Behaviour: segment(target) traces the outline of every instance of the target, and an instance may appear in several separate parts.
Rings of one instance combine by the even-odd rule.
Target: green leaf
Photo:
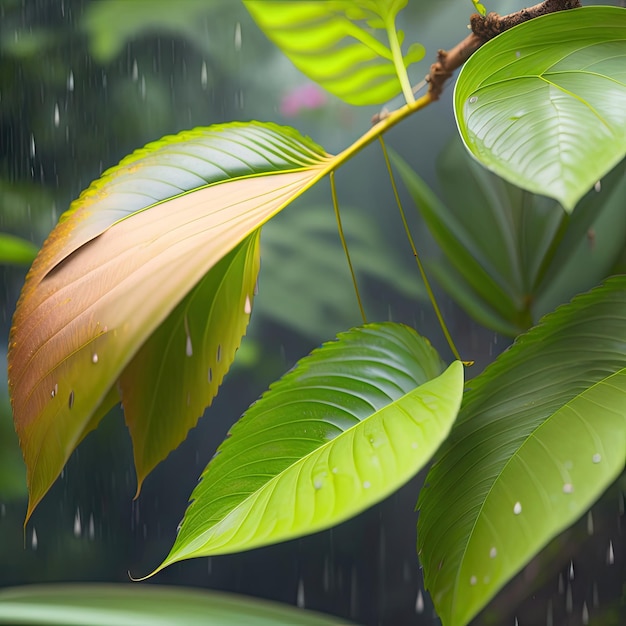
[[[444,626],[464,626],[515,573],[519,571],[549,540],[580,517],[622,471],[626,461],[626,276],[617,276],[543,318],[541,323],[519,339],[478,377],[470,381],[459,417],[439,460],[430,471],[419,500],[418,544],[426,582]]]
[[[26,462],[30,498],[27,518],[56,478],[71,452],[115,400],[116,382],[122,376],[122,401],[129,406],[125,417],[143,437],[154,414],[139,409],[157,398],[145,380],[137,380],[142,393],[132,391],[132,376],[123,377],[124,370],[161,323],[168,325],[130,368],[139,376],[138,363],[145,363],[145,356],[175,338],[176,329],[180,330],[180,313],[203,288],[175,311],[176,307],[213,267],[250,234],[324,175],[333,161],[320,147],[291,129],[251,121],[192,130],[155,142],[132,154],[97,180],[66,212],[42,248],[27,279],[13,320],[9,350],[9,386],[16,427]],[[185,436],[181,430],[197,418],[202,402],[209,402],[239,342],[248,316],[240,298],[254,280],[255,261],[244,262],[238,252],[230,257],[234,268],[220,266],[208,280],[215,284],[227,277],[239,284],[215,294],[210,317],[212,337],[221,344],[210,357],[224,362],[210,384],[205,351],[187,362],[190,381],[206,380],[206,387],[190,405],[176,435],[138,469],[140,475]],[[200,322],[199,305],[194,304],[187,317],[188,329],[203,335],[207,321]],[[182,360],[186,352],[186,338],[177,347]],[[197,342],[209,351],[211,343]],[[144,444],[134,441],[136,451]]]
[[[481,163],[507,180],[530,191],[557,199],[570,212],[583,195],[624,157],[626,152],[626,38],[626,9],[616,7],[586,7],[546,15],[529,21],[503,33],[480,48],[464,65],[455,88],[455,112],[460,133],[468,149]]]
[[[444,373],[442,361],[428,342],[409,328],[398,324],[370,324],[347,332],[308,355],[253,405],[236,425],[202,475],[171,552],[158,569],[187,558],[240,551],[306,535],[334,525],[358,513],[395,491],[422,467],[445,438],[457,414],[463,387],[463,369],[460,362],[453,363]]]
[[[411,92],[405,68],[425,57],[424,47],[414,43],[404,57],[400,49],[400,34],[395,31],[395,17],[406,5],[408,0],[354,0],[298,1],[293,2],[246,0],[245,5],[261,29],[289,58],[298,69],[329,91],[350,104],[359,105],[381,104],[393,98],[402,91]]]
[[[514,336],[527,329],[546,312],[595,285],[606,277],[624,245],[626,234],[626,214],[623,209],[623,196],[626,191],[626,174],[622,163],[602,180],[599,190],[590,192],[579,204],[571,215],[564,214],[556,201],[524,191],[484,169],[469,156],[459,141],[453,141],[442,153],[438,162],[438,172],[446,203],[441,202],[420,177],[396,154],[392,154],[393,162],[414,200],[428,227],[445,255],[444,259],[431,265],[429,269],[450,295],[478,322],[501,333]]]
[[[348,623],[312,612],[232,594],[161,586],[109,584],[75,584],[63,585],[52,585],[9,588],[0,590],[0,624],[20,624],[56,626],[112,626],[238,626],[339,626]]]
[[[32,243],[15,236],[3,233],[0,233],[0,264],[25,265],[30,265],[37,254],[38,248]]]

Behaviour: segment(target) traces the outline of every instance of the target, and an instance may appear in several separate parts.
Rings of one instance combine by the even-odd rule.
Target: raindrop
[[[565,605],[566,610],[568,614],[571,614],[573,610],[573,604],[572,589],[570,583],[567,584],[567,585]]]
[[[58,385],[59,384],[55,383],[54,387],[51,392],[51,397],[54,398],[55,398],[58,393]]]
[[[213,379],[213,377],[212,368],[209,368],[208,371],[208,382],[211,383]]]
[[[208,81],[207,67],[206,62],[203,61],[201,68],[201,74],[200,78],[202,87],[206,88]]]
[[[93,364],[97,364],[99,359],[97,352],[92,355],[92,362]]]
[[[68,403],[69,409],[73,409],[72,408],[74,404],[74,393],[73,389],[70,393]]]
[[[515,55],[518,60],[521,56],[521,52],[520,51],[516,51]]]
[[[587,532],[589,536],[593,535],[594,531],[594,522],[593,518],[592,511],[590,510],[587,515]]]
[[[95,526],[94,522],[93,513],[90,513],[88,524],[88,538],[93,541],[95,538]]]
[[[476,103],[478,99],[477,96],[473,96],[469,98],[469,102],[470,104],[474,104]]]
[[[522,511],[522,506],[520,502],[518,502],[520,501],[516,502],[513,508],[513,511],[515,515],[519,515]]]
[[[372,486],[371,485],[370,481],[364,481],[363,483],[363,487],[364,489],[368,489]]]
[[[597,453],[593,455],[592,460],[594,464],[597,464],[601,462],[601,455],[598,453]]]
[[[73,92],[74,90],[74,76],[72,71],[70,71],[70,72],[67,79],[67,87],[68,91]]]
[[[218,345],[216,355],[216,361],[219,363],[221,360],[221,345]]]
[[[572,484],[570,483],[565,483],[563,486],[563,493],[568,494],[569,494],[573,493],[574,489]]]
[[[247,294],[246,297],[244,308],[244,313],[248,315],[251,314],[252,307],[250,298]]]
[[[494,559],[497,555],[497,550],[495,546],[491,548],[489,554],[490,558]]]
[[[574,573],[574,568],[573,561],[570,561],[570,564],[568,572],[568,577],[571,582],[572,579],[573,581],[575,576]]]
[[[38,540],[36,531],[33,527],[31,542],[31,546],[33,550],[37,550],[38,544]]]
[[[296,603],[298,608],[305,608],[305,596],[304,592],[303,581],[301,577],[298,582],[297,594]]]
[[[242,39],[241,26],[240,22],[237,22],[235,26],[234,43],[234,47],[237,52],[241,50],[242,44]]]
[[[55,103],[53,121],[54,121],[54,125],[57,129],[58,128],[60,124],[60,113],[58,105],[58,103]]]
[[[582,624],[585,625],[589,624],[589,613],[586,601],[583,602],[581,621],[582,619]]]
[[[417,596],[415,604],[415,611],[418,615],[419,614],[423,613],[425,607],[424,606],[424,600],[423,595],[421,590],[422,589],[418,590]]]
[[[132,80],[136,82],[138,79],[138,66],[136,58],[133,63],[132,72]]]
[[[473,586],[477,584],[477,577],[473,575],[470,578],[470,585]]]
[[[323,485],[323,481],[322,478],[315,478],[313,482],[314,488],[317,490],[321,489]]]
[[[191,357],[193,354],[193,348],[188,324],[188,320],[186,316],[184,318],[184,326],[186,337],[186,353],[187,357]]]
[[[519,626],[518,618],[516,617],[515,616],[514,625],[515,626]]]
[[[601,190],[601,181],[599,180],[595,183],[594,188],[594,190],[599,193]]]
[[[34,136],[35,135],[31,134],[30,139],[30,153],[32,158],[34,158],[36,154],[36,149]]]
[[[78,509],[77,508],[74,520],[73,533],[75,537],[80,537],[82,530],[81,524],[80,513]]]
[[[609,540],[609,544],[607,552],[607,560],[606,558],[607,565],[613,565],[615,557],[614,556],[614,551],[613,544],[611,540]]]

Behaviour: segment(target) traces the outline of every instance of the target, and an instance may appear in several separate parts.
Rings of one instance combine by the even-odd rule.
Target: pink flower
[[[282,99],[280,105],[280,113],[286,117],[294,117],[300,113],[303,109],[316,109],[321,107],[326,103],[327,99],[326,93],[314,83],[306,83],[295,88],[285,95]]]

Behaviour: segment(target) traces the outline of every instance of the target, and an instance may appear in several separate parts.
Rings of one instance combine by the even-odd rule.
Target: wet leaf
[[[430,344],[408,327],[398,324],[370,324],[348,331],[305,357],[244,414],[205,470],[195,490],[172,551],[156,571],[182,559],[240,551],[298,537],[327,528],[353,516],[394,492],[422,467],[445,438],[457,414],[463,387],[463,368],[460,362],[453,363],[447,370]]]
[[[79,584],[20,587],[0,590],[0,624],[21,624],[57,626],[67,626],[71,624],[88,624],[92,626],[197,626],[311,626],[340,626],[348,623],[321,614],[232,594],[160,586],[99,584]]]
[[[9,385],[16,427],[26,462],[30,498],[27,518],[60,472],[70,453],[115,400],[116,382],[146,341],[218,262],[273,215],[323,176],[331,159],[321,148],[292,129],[254,122],[228,124],[189,131],[155,142],[129,156],[86,190],[61,219],[42,248],[29,273],[13,321],[9,354]],[[224,364],[214,380],[219,381],[239,342],[248,315],[238,301],[239,289],[248,289],[257,265],[234,254],[231,262],[239,264],[238,288],[223,290],[221,308],[237,302],[231,326],[210,329],[221,345]],[[152,417],[138,408],[144,403],[128,389],[128,378],[122,377],[128,408],[126,418],[135,425]],[[209,386],[202,394],[207,403],[217,384],[209,385],[205,358],[192,359]],[[223,266],[209,281],[223,280],[231,270]],[[228,316],[220,309],[212,321],[225,324]],[[200,399],[190,408],[197,420]],[[169,444],[170,450],[180,441],[180,433]],[[196,327],[196,308],[188,321]],[[142,475],[159,455],[139,471]],[[178,350],[185,355],[185,343]],[[176,326],[173,318],[166,324]]]
[[[626,462],[626,277],[620,276],[558,308],[517,341],[479,376],[469,382],[459,418],[439,459],[429,473],[419,501],[418,544],[425,575],[425,582],[444,626],[464,626],[514,574],[520,570],[549,540],[580,517],[622,471]]]
[[[304,74],[344,101],[356,105],[381,104],[393,98],[403,90],[401,82],[406,76],[405,68],[422,59],[425,53],[423,46],[414,42],[403,57],[399,49],[403,34],[395,30],[395,18],[409,0],[362,0],[298,1],[294,2],[250,0],[243,2],[259,26]],[[397,44],[398,50],[395,62],[393,49]]]
[[[480,48],[464,65],[455,88],[455,112],[460,133],[470,152],[484,165],[512,183],[530,191],[557,199],[570,212],[583,195],[624,157],[626,153],[626,31],[626,10],[618,7],[585,7],[551,14],[529,21],[503,33]]]

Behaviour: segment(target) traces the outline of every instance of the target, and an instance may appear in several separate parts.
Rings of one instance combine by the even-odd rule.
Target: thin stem
[[[400,44],[398,40],[395,24],[395,19],[388,19],[386,22],[386,28],[394,65],[398,76],[404,97],[407,104],[412,104],[415,100],[410,82],[406,70]]]
[[[459,353],[451,337],[440,310],[420,259],[401,203],[390,162],[383,137],[381,135],[379,139],[397,206],[399,210],[406,234],[423,281],[430,301],[449,346],[454,356],[457,360],[461,360]]]
[[[366,325],[367,320],[357,283],[356,277],[350,256],[342,225],[337,198],[335,182],[334,171],[332,171],[329,176],[331,187],[331,193],[335,215],[337,222],[339,234],[349,268],[359,308],[363,321]]]

